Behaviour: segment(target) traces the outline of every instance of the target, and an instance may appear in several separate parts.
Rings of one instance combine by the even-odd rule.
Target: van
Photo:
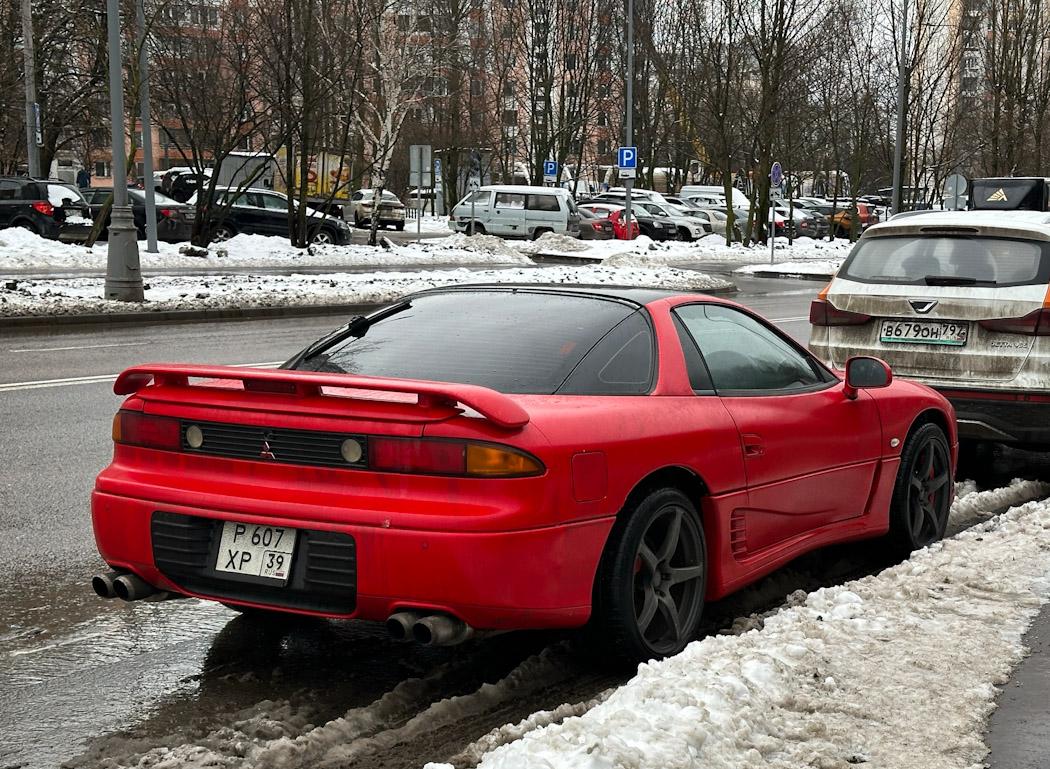
[[[553,232],[573,237],[579,237],[580,215],[571,194],[562,188],[516,185],[487,185],[468,195],[453,208],[448,227],[455,232],[470,233],[472,216],[475,233],[496,235],[502,237],[536,239],[546,232]]]
[[[685,185],[680,190],[679,197],[690,199],[696,197],[725,200],[725,188],[721,185]],[[731,187],[732,201],[733,207],[750,208],[750,200],[744,192],[735,187]]]

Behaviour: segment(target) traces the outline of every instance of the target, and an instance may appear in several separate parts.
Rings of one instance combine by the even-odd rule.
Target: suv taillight
[[[1050,336],[1050,308],[1043,307],[1022,317],[991,319],[978,321],[978,325],[988,330],[996,332],[1032,336]]]
[[[32,202],[32,207],[39,212],[47,216],[54,216],[54,209],[51,203],[44,201],[38,201],[33,203]]]
[[[817,326],[841,326],[862,325],[872,320],[870,315],[837,309],[830,301],[818,298],[811,303],[810,312],[810,324]]]

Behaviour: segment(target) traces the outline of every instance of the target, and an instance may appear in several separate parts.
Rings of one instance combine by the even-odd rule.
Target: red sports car
[[[470,286],[424,292],[348,323],[303,350],[278,370],[159,364],[134,367],[121,374],[113,389],[127,397],[113,422],[114,458],[97,479],[91,508],[98,548],[112,570],[92,580],[99,595],[134,600],[160,591],[215,600],[236,608],[385,621],[392,635],[432,644],[456,643],[482,631],[581,626],[590,621],[623,659],[640,660],[674,654],[695,637],[704,603],[740,588],[811,548],[869,537],[902,554],[941,538],[951,502],[957,437],[952,407],[925,386],[897,379],[875,358],[853,358],[841,375],[828,369],[789,337],[740,305],[714,297],[638,288]]]

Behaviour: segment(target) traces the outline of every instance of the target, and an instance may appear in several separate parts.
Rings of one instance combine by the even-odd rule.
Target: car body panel
[[[131,368],[116,379],[115,392],[127,396],[120,413],[178,420],[179,449],[115,443],[112,463],[99,474],[92,497],[92,518],[99,551],[111,566],[132,571],[161,589],[247,606],[381,621],[402,607],[447,612],[480,629],[578,626],[588,620],[596,570],[614,524],[635,494],[660,478],[688,478],[705,492],[697,499],[711,555],[706,595],[718,598],[816,546],[884,534],[902,441],[916,422],[930,417],[942,424],[954,451],[956,440],[948,402],[926,387],[902,381],[849,398],[840,380],[790,339],[739,305],[714,297],[632,289],[561,289],[531,286],[434,290],[412,300],[413,313],[386,327],[397,331],[410,321],[432,325],[425,301],[434,296],[459,309],[480,293],[491,302],[530,302],[532,295],[597,298],[647,322],[657,356],[647,395],[508,394],[477,385],[315,371],[159,364]],[[811,373],[814,383],[782,392],[724,393],[694,388],[696,346],[680,315],[714,307],[789,351],[791,360]],[[539,460],[541,471],[515,478],[449,476],[392,471],[370,464],[374,459],[321,461],[323,445],[336,445],[348,435],[367,444],[383,440],[467,441],[513,448]],[[301,552],[289,582],[282,586],[258,577],[232,577],[219,570],[219,535],[226,521],[297,529]],[[331,540],[341,542],[352,554],[345,588],[318,587],[310,580],[316,552]],[[198,548],[185,562],[172,558],[184,536]],[[567,355],[570,349],[560,337],[543,342]],[[188,443],[192,426],[202,429],[203,442]],[[380,331],[366,345],[373,348],[385,338]]]

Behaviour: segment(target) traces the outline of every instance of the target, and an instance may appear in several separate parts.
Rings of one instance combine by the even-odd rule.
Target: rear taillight
[[[151,416],[136,412],[122,410],[115,415],[112,427],[112,436],[115,443],[150,448],[177,451],[181,450],[180,422],[176,419]]]
[[[51,203],[44,201],[38,201],[31,204],[33,208],[42,214],[49,216],[54,216],[54,209]]]
[[[987,330],[996,332],[1032,336],[1050,336],[1050,308],[1043,307],[1021,317],[992,319],[978,321],[978,325]]]
[[[167,218],[173,218],[177,217],[178,213],[176,209],[165,208],[163,209],[158,209],[159,213],[163,216]]]
[[[601,231],[602,229],[602,225],[601,221],[595,221],[591,223],[592,228],[596,230],[597,231]]]
[[[369,468],[376,471],[469,477],[507,478],[541,475],[545,469],[540,460],[525,452],[503,445],[456,440],[373,437],[369,441]]]
[[[842,310],[837,308],[827,300],[818,298],[811,303],[810,312],[810,324],[817,326],[839,326],[862,325],[872,320],[870,315]]]

